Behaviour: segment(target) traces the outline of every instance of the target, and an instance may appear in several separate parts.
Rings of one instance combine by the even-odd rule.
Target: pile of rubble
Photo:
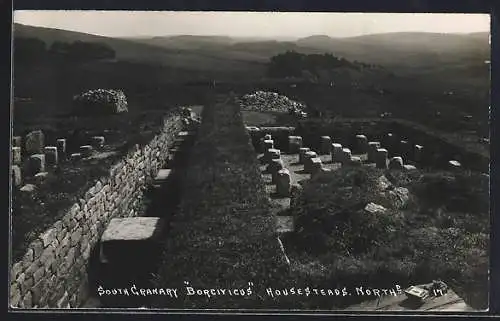
[[[194,112],[193,112],[191,108],[182,106],[180,108],[179,106],[180,113],[182,117],[182,122],[184,127],[188,129],[192,129],[197,127],[201,122],[201,120],[199,116]]]
[[[75,106],[75,110],[77,113],[115,114],[128,111],[128,105],[126,96],[122,90],[104,89],[96,89],[87,91],[73,97],[73,101]]]
[[[292,100],[287,97],[274,92],[257,91],[251,94],[247,94],[241,97],[240,102],[243,110],[266,112],[276,112],[287,113],[303,118],[307,117],[307,113],[304,112],[306,106],[303,104]]]

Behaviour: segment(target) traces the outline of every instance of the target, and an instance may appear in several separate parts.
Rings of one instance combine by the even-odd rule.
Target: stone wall
[[[84,197],[70,207],[64,217],[56,222],[29,245],[24,257],[11,265],[10,294],[10,306],[20,308],[67,308],[79,307],[88,298],[87,269],[91,253],[111,218],[142,215],[137,209],[140,204],[144,189],[152,180],[165,161],[176,134],[182,129],[182,117],[174,115],[164,121],[162,131],[143,147],[136,146],[120,161],[111,167],[107,176],[100,178],[86,193]]]

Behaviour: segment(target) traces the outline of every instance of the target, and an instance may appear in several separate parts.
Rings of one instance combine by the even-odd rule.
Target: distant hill
[[[355,113],[389,111],[396,115],[400,112],[411,118],[419,116],[428,119],[439,110],[442,114],[457,115],[464,112],[486,119],[490,85],[489,65],[484,62],[490,59],[489,33],[457,34],[413,33],[393,33],[369,35],[347,38],[334,38],[322,35],[317,35],[289,41],[254,38],[237,38],[221,36],[168,36],[164,37],[112,38],[62,30],[36,27],[14,24],[14,37],[39,38],[49,45],[55,41],[70,42],[79,41],[104,43],[116,52],[116,61],[70,66],[63,68],[45,65],[32,69],[25,66],[15,66],[16,94],[20,97],[45,97],[53,101],[65,90],[71,94],[92,85],[127,88],[131,91],[145,92],[151,87],[211,80],[226,81],[232,86],[237,82],[257,83],[266,80],[266,73],[271,57],[290,51],[308,55],[329,53],[359,65],[370,64],[368,68],[339,67],[305,71],[301,80],[313,83],[321,83],[328,88],[307,87],[296,94],[309,103],[337,112],[341,110]],[[272,80],[287,82],[291,79],[278,78]]]
[[[334,38],[323,35],[315,35],[291,41],[266,40],[235,38],[223,36],[192,36],[188,35],[159,37],[118,39],[62,30],[27,26],[15,24],[15,36],[36,37],[50,43],[56,40],[63,41],[86,41],[105,42],[117,52],[117,59],[122,60],[158,63],[164,65],[202,70],[206,69],[231,68],[242,70],[255,65],[247,66],[248,62],[265,63],[271,57],[286,51],[294,51],[305,54],[330,53],[349,60],[382,65],[402,74],[413,74],[432,72],[436,69],[441,73],[444,66],[464,70],[471,66],[476,69],[483,65],[485,60],[490,60],[489,32],[466,34],[447,34],[412,32],[402,32],[367,35],[347,38]]]
[[[344,38],[334,38],[324,35],[315,35],[292,41],[265,40],[245,41],[239,38],[192,36],[181,37],[177,36],[156,37],[148,39],[140,39],[141,43],[157,46],[168,49],[184,49],[195,50],[201,55],[207,57],[266,62],[271,57],[286,51],[293,51],[304,54],[313,54],[330,53],[349,60],[381,65],[402,76],[427,82],[433,79],[440,82],[444,80],[449,83],[451,87],[457,86],[463,89],[471,88],[473,90],[489,87],[488,82],[489,66],[484,63],[490,58],[489,32],[481,32],[466,34],[447,34],[416,32],[396,32],[394,33],[375,34]]]
[[[296,44],[306,47],[320,48],[349,59],[385,65],[385,66],[401,68],[405,67],[412,68],[426,66],[432,66],[436,64],[450,64],[469,59],[476,59],[482,62],[490,57],[490,47],[488,41],[489,33],[459,34],[447,34],[412,32],[399,32],[397,33],[389,33],[368,35],[346,38],[333,38],[326,36],[315,36],[299,39]]]
[[[170,48],[163,46],[145,43],[141,40],[133,41],[125,39],[112,38],[64,30],[29,26],[18,24],[14,24],[14,37],[29,37],[41,39],[48,45],[56,41],[68,42],[79,41],[104,43],[115,50],[117,60],[133,62],[147,63],[192,70],[206,70],[210,71],[223,70],[230,70],[241,71],[248,70],[263,69],[265,66],[259,66],[257,60],[247,59],[240,59],[222,56],[207,55],[197,49],[175,48]],[[186,36],[176,40],[187,43]]]
[[[192,50],[210,48],[221,48],[234,43],[234,39],[230,37],[220,36],[203,36],[183,35],[178,36],[144,38],[125,38],[125,39],[138,42],[149,45],[152,45],[164,48],[175,49]]]

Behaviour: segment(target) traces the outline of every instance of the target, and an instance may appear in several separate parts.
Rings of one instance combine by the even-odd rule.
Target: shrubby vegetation
[[[488,281],[489,242],[488,179],[476,173],[451,174],[446,172],[422,173],[386,172],[385,176],[396,186],[403,186],[411,190],[410,202],[401,210],[388,208],[385,213],[371,213],[363,210],[367,203],[371,202],[380,204],[382,200],[378,183],[383,171],[367,168],[354,169],[350,168],[320,175],[306,183],[291,212],[296,218],[296,232],[286,242],[297,261],[296,269],[303,274],[311,273],[302,268],[304,262],[318,261],[328,268],[319,279],[355,286],[360,283],[368,287],[389,287],[396,282],[403,286],[418,283],[426,283],[439,278],[446,282],[474,308],[486,308],[488,303],[487,291]]]
[[[374,68],[374,65],[358,62],[352,62],[345,59],[337,57],[329,53],[321,54],[303,54],[293,51],[289,51],[271,57],[268,67],[268,75],[272,77],[302,77],[308,74],[315,75],[317,76],[323,70],[329,70],[343,67],[358,70],[365,68]]]
[[[102,43],[87,42],[81,41],[68,42],[56,41],[49,46],[43,41],[37,38],[19,37],[14,38],[14,47],[15,61],[21,63],[34,63],[46,60],[57,60],[71,62],[86,62],[107,59],[111,59],[115,58],[115,51],[107,45]]]

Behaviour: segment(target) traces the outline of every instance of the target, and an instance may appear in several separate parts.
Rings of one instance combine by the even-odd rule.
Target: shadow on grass
[[[139,257],[135,260],[129,260],[125,257],[119,262],[103,264],[100,260],[100,245],[98,242],[91,251],[89,262],[87,267],[89,298],[98,298],[101,307],[108,308],[114,307],[121,308],[133,308],[148,305],[151,298],[146,296],[133,295],[107,294],[102,290],[121,289],[130,289],[135,285],[137,289],[152,287],[152,275],[159,269],[159,258],[160,256],[158,247],[152,248],[150,252]]]
[[[420,308],[423,304],[423,302],[420,302],[416,300],[407,298],[398,304],[400,306],[406,309],[415,310]]]
[[[288,196],[284,196],[280,195],[276,192],[272,192],[270,195],[270,198],[273,199],[282,199],[291,198]]]

